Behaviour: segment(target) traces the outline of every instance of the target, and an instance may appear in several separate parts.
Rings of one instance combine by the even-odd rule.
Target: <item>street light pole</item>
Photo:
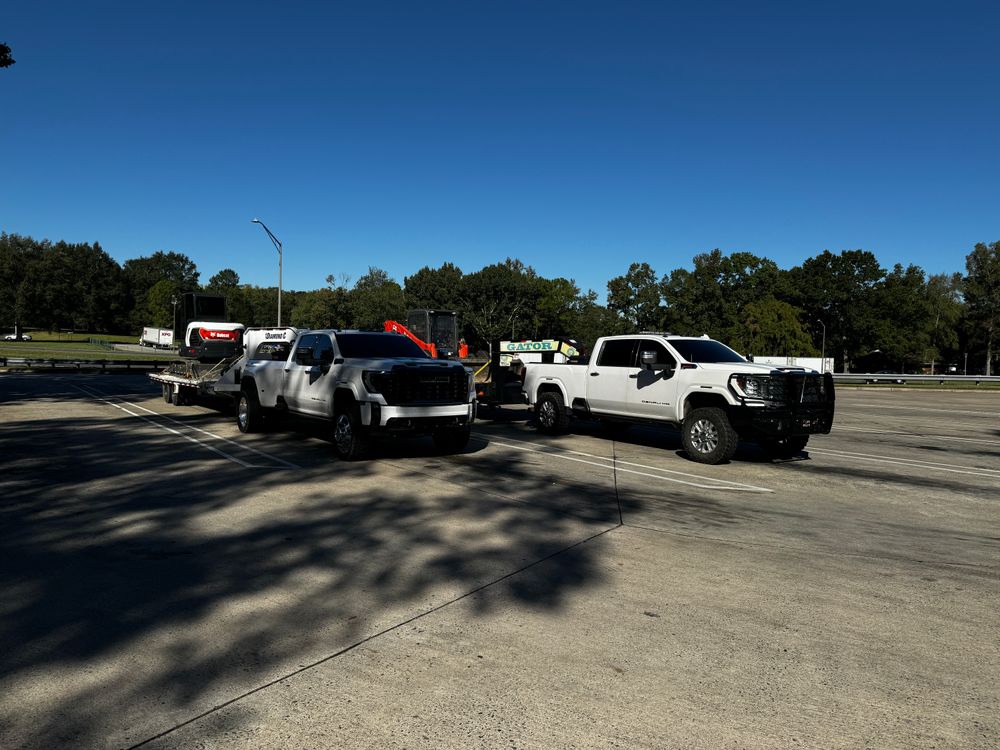
[[[177,335],[176,318],[176,309],[178,302],[177,296],[172,296],[171,301],[173,308],[173,323],[172,334],[175,339]]]
[[[825,345],[826,327],[824,322],[818,319],[816,320],[822,327],[822,337],[821,360],[821,370],[826,373],[825,364]]]
[[[254,218],[251,223],[259,224],[264,230],[276,248],[279,256],[278,302],[277,321],[277,326],[281,327],[281,307],[282,285],[282,263],[283,255],[281,242],[273,234],[261,220]]]

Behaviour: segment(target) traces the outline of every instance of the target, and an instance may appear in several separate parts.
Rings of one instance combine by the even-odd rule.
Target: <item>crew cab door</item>
[[[628,376],[634,370],[635,352],[639,340],[632,338],[626,339],[609,339],[602,342],[600,349],[593,358],[586,377],[586,396],[591,411],[607,414],[628,415],[627,390],[631,382]]]
[[[655,339],[641,339],[636,350],[634,366],[629,370],[627,392],[628,413],[635,418],[666,420],[674,420],[676,415],[676,403],[678,386],[677,361],[664,345]],[[643,352],[648,352],[652,361],[647,366],[643,366]]]
[[[333,368],[334,348],[329,335],[324,333],[302,335],[297,342],[291,358],[285,363],[283,387],[283,394],[289,409],[304,414],[329,417],[333,394]]]

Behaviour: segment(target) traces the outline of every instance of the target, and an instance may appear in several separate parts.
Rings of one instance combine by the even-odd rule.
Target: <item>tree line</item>
[[[462,332],[472,351],[487,351],[501,339],[572,338],[589,348],[599,335],[652,330],[711,336],[746,354],[834,357],[836,369],[915,371],[953,366],[959,371],[992,373],[1000,314],[1000,242],[977,244],[965,258],[965,273],[929,275],[916,265],[882,268],[873,253],[863,250],[825,251],[790,269],[780,269],[774,261],[744,251],[724,255],[718,249],[693,257],[693,269],[678,268],[661,275],[646,262],[632,263],[624,274],[607,281],[607,304],[601,304],[594,290],[582,291],[572,278],[543,278],[530,266],[513,258],[467,273],[452,263],[418,269],[401,284],[375,265],[351,285],[349,278],[326,276],[326,286],[311,291],[282,291],[283,322],[299,327],[381,329],[386,319],[405,321],[408,308],[457,310]],[[118,264],[98,244],[54,242],[12,234],[0,234],[0,326],[135,334],[145,325],[173,327],[176,300],[183,292],[200,291],[226,296],[231,319],[250,325],[274,325],[277,318],[277,289],[242,284],[236,269],[224,268],[202,285],[196,264],[182,253],[162,250]]]

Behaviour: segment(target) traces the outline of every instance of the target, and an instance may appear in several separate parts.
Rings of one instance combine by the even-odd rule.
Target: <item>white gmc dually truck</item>
[[[331,330],[265,329],[260,336],[251,330],[247,334],[247,349],[238,380],[237,424],[242,433],[259,429],[266,415],[286,412],[331,421],[335,452],[344,459],[354,459],[364,454],[370,438],[385,435],[432,435],[438,450],[449,453],[462,451],[469,441],[475,396],[472,374],[459,362],[429,358],[419,346],[406,337],[395,333]]]
[[[554,434],[566,427],[571,416],[597,418],[613,432],[637,423],[668,424],[680,428],[684,449],[693,461],[711,464],[727,461],[734,455],[740,438],[757,442],[772,458],[791,458],[805,447],[811,434],[830,433],[834,412],[835,396],[832,376],[811,370],[755,364],[723,344],[707,337],[687,337],[654,333],[599,338],[588,364],[526,364],[523,392],[536,417],[537,429]]]

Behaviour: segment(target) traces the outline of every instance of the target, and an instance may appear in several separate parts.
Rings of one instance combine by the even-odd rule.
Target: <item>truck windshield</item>
[[[358,332],[338,333],[336,338],[342,355],[347,358],[427,358],[427,354],[415,343],[405,336],[396,333]]]
[[[686,361],[694,363],[734,363],[747,361],[741,355],[719,342],[707,339],[673,339],[668,342]]]

